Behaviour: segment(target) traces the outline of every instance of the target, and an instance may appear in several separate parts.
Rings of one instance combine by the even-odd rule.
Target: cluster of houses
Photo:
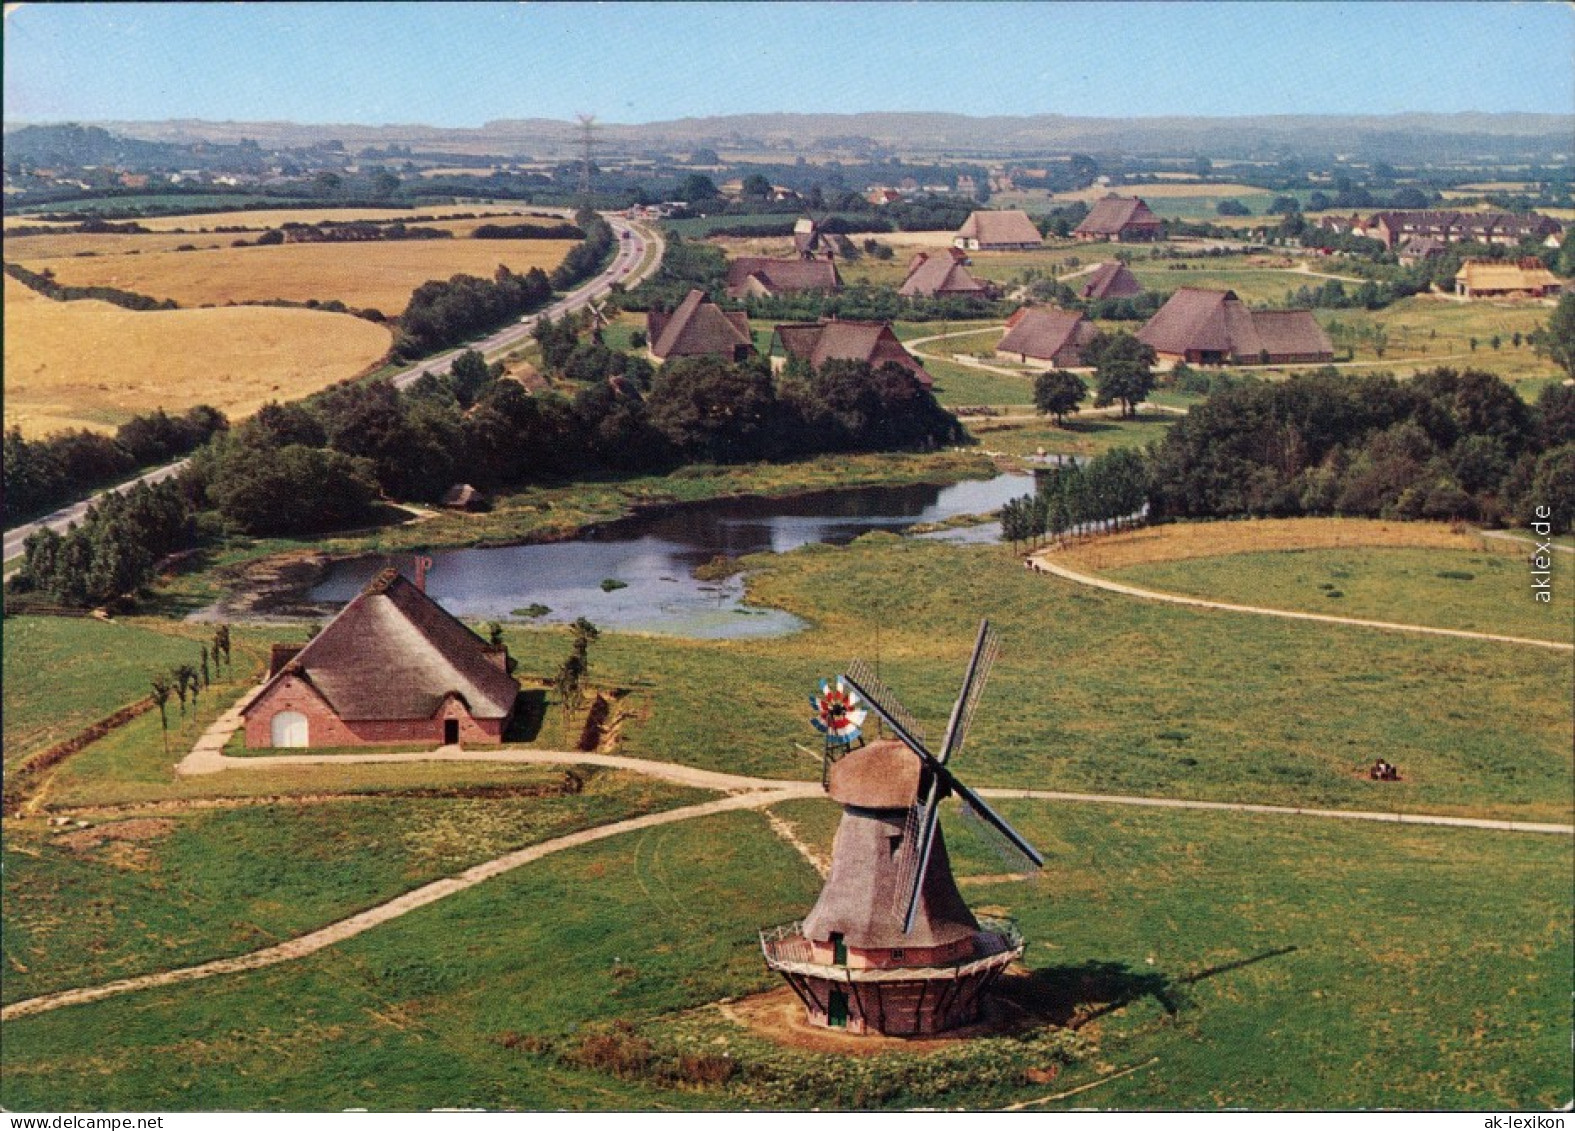
[[[1378,240],[1387,249],[1415,255],[1418,247],[1435,246],[1439,248],[1452,243],[1473,242],[1486,245],[1515,246],[1528,241],[1539,242],[1550,248],[1561,247],[1563,228],[1558,221],[1534,212],[1419,210],[1379,211],[1364,219],[1357,214],[1324,217],[1317,222],[1323,230]]]

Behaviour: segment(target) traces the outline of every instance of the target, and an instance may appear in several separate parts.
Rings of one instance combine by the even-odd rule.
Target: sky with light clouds
[[[1197,2],[1155,3],[198,3],[7,4],[4,33],[4,114],[7,122],[202,119],[471,126],[502,118],[598,116],[604,121],[634,123],[745,112],[950,111],[973,115],[1137,116],[1508,111],[1575,113],[1575,8],[1558,2]]]

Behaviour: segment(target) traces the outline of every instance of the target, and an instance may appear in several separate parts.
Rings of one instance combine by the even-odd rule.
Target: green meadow
[[[1569,643],[1575,619],[1575,590],[1568,567],[1555,574],[1550,603],[1536,601],[1527,556],[1513,551],[1477,553],[1455,551],[1387,548],[1383,549],[1313,550],[1237,555],[1134,566],[1111,571],[1109,576],[1156,589],[1237,603],[1371,619],[1380,619]]]
[[[190,985],[160,988],[8,1022],[0,1097],[9,1109],[128,1110],[486,1107],[646,1110],[1035,1105],[1035,1109],[1553,1108],[1569,1101],[1568,998],[1572,988],[1566,890],[1572,851],[1567,838],[1363,825],[1255,815],[1145,812],[1108,807],[1006,802],[1003,813],[1048,853],[1046,874],[1033,880],[999,880],[1000,865],[946,817],[957,873],[972,905],[1014,915],[1031,943],[1011,992],[1039,1022],[1078,1027],[1052,1081],[1023,1072],[959,1073],[957,1046],[884,1055],[874,1063],[783,1048],[730,1020],[714,1003],[776,988],[758,953],[756,930],[803,915],[819,889],[819,877],[752,812],[673,824],[553,855],[297,962]],[[824,801],[779,806],[805,839],[827,846],[835,813]],[[705,1083],[668,1073],[685,1062],[726,1064]],[[1030,1039],[997,1038],[1006,1057]],[[1041,1102],[1088,1084],[1075,1098]]]

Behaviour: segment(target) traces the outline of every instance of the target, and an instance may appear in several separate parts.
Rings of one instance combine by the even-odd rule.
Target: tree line
[[[111,436],[80,429],[66,430],[30,442],[14,427],[6,431],[3,441],[3,470],[5,489],[5,512],[9,521],[17,516],[40,513],[79,498],[93,490],[119,482],[137,468],[159,464],[187,454],[230,425],[221,412],[200,404],[179,417],[171,417],[162,408],[132,418]]]
[[[1002,538],[1017,546],[1024,544],[1032,545],[1048,537],[1059,540],[1071,535],[1115,528],[1140,519],[1149,496],[1149,467],[1143,456],[1133,449],[1116,449],[1083,464],[1069,463],[1039,474],[1035,492],[1010,501],[1001,510]]]
[[[172,299],[160,299],[110,286],[69,286],[58,283],[49,269],[42,272],[34,272],[16,263],[8,262],[4,264],[4,272],[36,292],[56,301],[101,300],[130,310],[141,311],[178,309],[178,304]]]

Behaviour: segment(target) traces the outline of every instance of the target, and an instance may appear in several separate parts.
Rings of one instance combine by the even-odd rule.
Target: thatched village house
[[[247,747],[335,747],[387,743],[495,744],[501,742],[514,713],[519,688],[510,673],[506,647],[490,645],[437,604],[421,587],[389,568],[382,572],[304,647],[274,646],[266,684],[242,711]]]
[[[1142,199],[1112,194],[1095,202],[1087,215],[1072,232],[1074,238],[1081,241],[1138,242],[1153,242],[1163,237],[1163,224]]]
[[[924,389],[932,388],[933,379],[906,349],[886,322],[823,320],[817,323],[777,325],[773,335],[773,348],[779,340],[787,358],[803,360],[815,369],[830,360],[850,360],[867,362],[876,367],[891,363],[909,372]]]
[[[445,493],[440,501],[442,507],[466,511],[478,511],[487,508],[487,499],[485,494],[470,484],[460,483],[451,486]]]
[[[935,253],[920,251],[909,262],[908,274],[899,289],[899,294],[906,297],[990,296],[993,292],[991,285],[974,278],[965,266],[966,256],[960,249],[952,248]]]
[[[952,243],[955,247],[967,250],[1030,250],[1043,246],[1043,239],[1038,229],[1026,213],[1020,210],[987,211],[981,210],[972,213],[958,230]]]
[[[1081,298],[1088,300],[1129,297],[1142,293],[1143,286],[1121,261],[1109,261],[1101,264],[1083,280],[1079,293]]]
[[[714,303],[706,301],[705,291],[694,288],[671,314],[652,309],[647,314],[648,349],[658,362],[681,357],[720,356],[733,361],[742,361],[754,351],[747,316],[744,312],[726,312]]]
[[[1152,347],[1162,362],[1197,364],[1278,364],[1332,362],[1334,347],[1310,310],[1252,311],[1231,291],[1183,288],[1175,292],[1136,336]]]
[[[997,346],[996,357],[1005,360],[1015,360],[1023,363],[1034,362],[1058,368],[1076,368],[1084,365],[1081,351],[1097,334],[1096,327],[1079,312],[1046,307],[1025,307],[1015,312],[1007,321],[1007,331]]]
[[[1323,217],[1318,225],[1326,230],[1378,240],[1389,250],[1414,237],[1430,237],[1445,243],[1471,242],[1513,246],[1530,239],[1555,248],[1561,246],[1563,227],[1558,221],[1534,212],[1427,210],[1392,210],[1374,213],[1365,220],[1354,214],[1348,217]]]
[[[1456,295],[1467,298],[1502,297],[1552,297],[1562,292],[1563,282],[1534,257],[1511,262],[1475,259],[1466,260],[1454,279]]]
[[[841,280],[834,263],[830,258],[797,259],[779,259],[760,257],[740,257],[729,262],[725,285],[727,296],[734,299],[765,298],[786,294],[807,292],[830,293],[840,290]]]

